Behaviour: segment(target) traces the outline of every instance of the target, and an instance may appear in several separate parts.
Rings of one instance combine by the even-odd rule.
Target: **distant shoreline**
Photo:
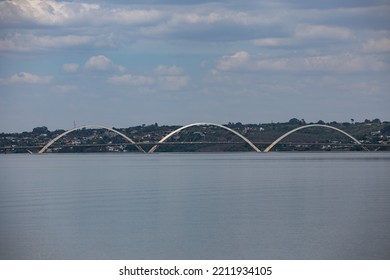
[[[125,128],[112,128],[100,126],[89,126],[72,129],[68,131],[62,130],[51,131],[45,126],[34,128],[31,132],[13,133],[0,133],[0,153],[36,153],[53,140],[57,140],[48,148],[48,152],[71,153],[98,152],[131,152],[139,150],[143,152],[152,151],[158,148],[158,152],[228,152],[257,150],[262,151],[267,151],[267,147],[281,136],[287,134],[286,139],[282,140],[273,146],[273,151],[359,151],[366,148],[371,151],[388,151],[390,143],[390,122],[377,119],[360,122],[326,123],[322,121],[307,124],[304,120],[294,118],[285,123],[273,123],[255,124],[229,123],[224,125],[205,123],[197,123],[183,127],[175,125],[166,125],[160,126],[156,123],[151,125],[142,125]],[[357,141],[350,141],[346,135]],[[164,137],[166,142],[160,143]],[[292,131],[291,137],[288,133]]]

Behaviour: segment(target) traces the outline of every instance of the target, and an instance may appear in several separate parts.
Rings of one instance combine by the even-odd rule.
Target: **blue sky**
[[[282,122],[294,117],[308,121],[359,121],[376,118],[390,120],[390,0],[268,1],[180,1],[176,0],[102,1],[59,1],[19,0],[0,2],[0,132],[31,131],[33,127],[45,125],[50,129],[72,128],[74,120],[77,125],[92,124],[120,127],[153,123],[178,125],[204,121],[219,123],[236,122],[249,123]]]

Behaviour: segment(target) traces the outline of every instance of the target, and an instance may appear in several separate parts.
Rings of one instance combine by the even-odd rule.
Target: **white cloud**
[[[251,39],[255,36],[261,37],[263,34],[276,33],[280,32],[280,25],[277,24],[279,18],[271,13],[266,14],[259,11],[256,13],[241,11],[236,11],[223,8],[210,9],[205,7],[188,12],[188,9],[168,11],[165,12],[165,19],[148,26],[145,25],[140,28],[140,33],[147,37],[167,38],[194,41],[239,41]]]
[[[173,76],[182,75],[184,71],[183,70],[183,69],[175,65],[171,66],[159,65],[154,70],[154,72],[158,75],[168,75]]]
[[[20,0],[16,1],[0,1],[0,22],[7,22],[7,24],[21,24],[30,23],[40,25],[58,26],[71,25],[80,25],[81,23],[89,25],[99,25],[115,23],[120,24],[133,25],[149,23],[153,22],[159,19],[163,16],[162,12],[155,9],[131,9],[124,6],[119,9],[115,8],[110,8],[109,6],[89,3],[81,3],[66,1],[59,2],[51,0]]]
[[[0,39],[0,51],[31,51],[35,50],[58,49],[88,45],[93,43],[93,38],[90,36],[76,35],[54,36],[50,36],[46,35],[42,36],[31,34],[25,34],[18,33],[7,36],[5,39]]]
[[[148,26],[164,18],[164,12],[153,9],[139,9],[131,7],[112,8],[110,4],[101,6],[97,4],[81,3],[77,1],[29,0],[19,0],[17,1],[0,1],[0,24],[5,31],[0,37],[0,51],[44,51],[48,49],[60,49],[85,46],[95,49],[110,48],[127,45],[140,38],[137,30],[140,25]],[[120,33],[117,29],[123,29]]]
[[[370,40],[364,44],[363,45],[363,50],[367,52],[390,52],[390,39],[388,38],[384,38],[375,40],[374,39]]]
[[[96,55],[98,56],[93,56],[91,57],[85,62],[84,67],[86,70],[93,71],[113,71],[122,72],[120,73],[126,72],[126,68],[125,67],[121,65],[117,65],[112,62],[112,60],[107,57],[103,55]]]
[[[346,54],[336,55],[317,55],[302,57],[291,57],[283,58],[263,56],[250,56],[246,51],[241,51],[231,56],[223,57],[217,62],[216,69],[223,71],[235,71],[239,70],[258,71],[291,71],[295,72],[304,71],[321,71],[344,72],[375,72],[382,71],[388,68],[385,62],[374,56],[367,56]]]
[[[154,84],[154,79],[150,77],[146,76],[139,76],[128,74],[124,75],[121,75],[113,76],[108,79],[109,82],[115,84],[125,84],[139,86],[143,86],[150,85]]]
[[[251,61],[249,59],[249,55],[250,54],[245,51],[240,51],[231,56],[226,56],[221,59],[217,64],[217,69],[221,70],[228,71],[232,69],[247,68],[249,64],[247,64]]]
[[[51,82],[52,78],[53,77],[49,76],[40,76],[36,75],[26,72],[18,72],[20,73],[15,74],[10,77],[4,79],[0,79],[1,83],[6,84],[46,84]]]
[[[343,55],[336,55],[318,56],[303,58],[302,59],[290,60],[290,65],[295,66],[299,69],[310,71],[323,71],[346,72],[375,72],[384,70],[386,66],[383,62],[379,60],[374,57],[366,56],[359,56],[347,54]]]
[[[291,40],[290,39],[282,38],[261,38],[263,39],[258,39],[252,40],[252,42],[255,46],[266,47],[271,47],[286,46],[292,44]]]
[[[127,75],[118,75],[107,78],[109,83],[120,85],[146,86],[155,85],[155,80],[153,77],[138,75],[125,74]],[[189,80],[189,76],[178,76],[176,75],[172,76],[168,76],[164,75],[157,78],[157,82],[159,87],[164,90],[170,90],[174,91],[179,90],[183,88],[188,84]]]
[[[79,64],[74,63],[70,63],[68,64],[64,64],[62,68],[64,72],[70,73],[74,73],[78,72],[79,68]]]
[[[350,17],[357,17],[356,12],[351,13],[353,9],[339,9],[334,11],[310,9],[303,12],[299,9],[282,9],[283,4],[273,5],[258,4],[246,5],[224,5],[218,2],[211,5],[196,4],[189,6],[194,8],[189,10],[187,6],[172,2],[169,6],[165,5],[146,6],[141,4],[137,5],[123,5],[109,1],[101,1],[102,5],[86,3],[80,1],[26,0],[0,1],[0,23],[8,33],[0,39],[0,50],[13,51],[45,50],[52,48],[64,48],[86,46],[96,49],[126,47],[135,42],[150,38],[157,39],[211,42],[226,41],[244,41],[251,40],[255,46],[268,47],[294,45],[295,39],[301,42],[300,46],[305,45],[306,41],[313,39],[334,39],[343,40],[354,39],[356,32],[352,33],[351,29],[342,26],[348,26],[343,20],[337,21],[341,26],[327,25],[327,19],[335,14],[337,19],[346,14]],[[360,8],[358,17],[367,16],[368,10]],[[53,35],[52,28],[56,28],[57,35]],[[320,22],[323,24],[316,24],[312,22]],[[13,34],[17,29],[18,34]],[[44,26],[48,24],[51,28]]]
[[[59,48],[77,46],[89,44],[92,41],[90,36],[68,35],[64,35],[66,36],[34,36],[28,41],[31,42],[37,47],[44,48]]]
[[[128,24],[135,25],[149,23],[162,19],[163,15],[163,12],[157,10],[151,9],[146,10],[138,9],[127,9],[122,7],[121,9],[112,9],[108,15],[107,21],[111,20],[117,23],[122,24]]]
[[[103,71],[108,70],[113,67],[113,64],[111,60],[105,56],[101,55],[96,55],[98,56],[93,56],[88,59],[84,65],[85,69],[90,70],[94,70]]]
[[[320,38],[345,40],[352,39],[356,33],[345,27],[350,25],[348,19],[362,18],[367,22],[381,11],[378,18],[387,18],[386,11],[386,6],[381,7],[366,5],[360,8],[326,9],[300,9],[303,5],[287,5],[282,2],[275,4],[256,3],[235,5],[231,3],[222,5],[219,0],[212,4],[198,3],[193,2],[191,6],[183,5],[177,1],[169,1],[170,5],[125,4],[112,1],[98,1],[105,4],[92,4],[93,1],[65,1],[43,0],[20,0],[16,1],[0,1],[0,24],[7,29],[20,32],[19,40],[10,33],[0,41],[0,50],[44,50],[50,48],[63,48],[86,45],[94,48],[109,47],[115,48],[122,47],[139,40],[147,38],[160,39],[164,38],[168,40],[181,39],[192,41],[214,42],[220,40],[239,41],[254,40],[253,43],[258,46],[273,46],[290,45],[288,39],[277,39],[271,37],[284,36],[291,30],[291,35],[301,39],[316,39]],[[52,32],[51,28],[47,29],[46,25],[53,27],[62,35],[48,36],[46,32]],[[340,23],[339,28],[326,23],[330,21]],[[25,34],[34,28],[35,35]]]
[[[45,25],[58,25],[77,21],[82,19],[83,16],[88,18],[92,14],[100,10],[100,6],[95,4],[64,2],[58,2],[50,0],[19,0],[17,1],[4,1],[0,2],[0,8],[1,21],[8,22],[8,24],[13,23],[19,23],[24,22]]]
[[[184,75],[184,70],[176,65],[170,66],[163,65],[159,65],[154,69],[154,73],[158,75],[158,84],[161,89],[166,90],[170,90],[174,91],[179,90],[187,86],[189,81],[190,80],[188,76]]]
[[[260,17],[258,13],[255,14],[248,12],[223,9],[218,11],[202,10],[197,10],[193,12],[178,12],[173,14],[169,22],[170,26],[188,24],[192,25],[201,24],[205,24],[210,25],[220,23],[224,23],[228,22],[237,24],[242,25],[265,25],[276,22],[279,19],[273,15],[269,13],[268,14],[262,13]]]
[[[337,39],[346,40],[351,38],[352,34],[350,30],[346,28],[338,27],[334,27],[322,25],[316,25],[298,24],[295,29],[295,36],[299,38],[312,39]]]

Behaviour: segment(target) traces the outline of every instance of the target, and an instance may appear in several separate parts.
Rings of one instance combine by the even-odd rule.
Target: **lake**
[[[84,154],[0,155],[0,259],[293,259],[390,259],[390,153],[349,152],[345,153],[246,153],[160,153],[152,154],[118,153]]]

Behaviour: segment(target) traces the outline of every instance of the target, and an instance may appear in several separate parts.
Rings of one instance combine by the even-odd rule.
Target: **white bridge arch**
[[[352,136],[344,131],[335,127],[329,126],[330,125],[316,124],[308,124],[310,125],[305,125],[294,129],[290,131],[289,131],[281,136],[268,146],[264,151],[265,153],[270,151],[273,147],[283,139],[289,135],[299,130],[311,127],[322,127],[332,129],[337,131],[345,135],[351,139],[356,143],[361,146],[367,151],[369,151],[368,150],[362,143]]]
[[[242,135],[236,131],[232,129],[222,125],[213,123],[205,123],[195,123],[186,125],[179,128],[173,131],[164,137],[155,145],[149,150],[149,153],[153,153],[157,149],[160,144],[164,142],[173,135],[187,128],[194,126],[213,126],[221,128],[233,133],[242,139],[251,146],[251,148],[257,152],[261,152],[252,142]],[[85,128],[90,128],[105,129],[109,131],[113,132],[122,137],[132,144],[142,153],[146,153],[144,149],[123,133],[111,128],[99,125],[84,125],[66,131],[53,139],[46,144],[38,153],[41,154],[45,152],[50,146],[61,138],[70,133],[74,131],[79,130]],[[369,151],[362,143],[352,136],[344,131],[340,129],[328,125],[318,124],[309,124],[294,129],[284,134],[277,139],[268,146],[264,151],[266,153],[270,151],[273,147],[286,137],[291,134],[302,129],[313,127],[322,127],[335,130],[345,135],[351,139],[365,150]]]
[[[99,125],[85,125],[78,127],[68,130],[61,134],[56,137],[49,142],[38,152],[39,154],[43,153],[54,143],[61,138],[70,133],[74,131],[79,130],[86,128],[90,128],[105,129],[107,130],[115,133],[126,139],[128,141],[133,144],[137,144],[134,141],[124,134],[114,129],[107,127]],[[141,152],[145,153],[145,151],[139,145],[135,145],[137,149]]]
[[[149,150],[149,153],[152,153],[158,148],[159,144],[164,142],[173,135],[187,128],[195,126],[213,126],[221,128],[233,133],[242,139],[247,143],[257,152],[261,152],[252,142],[242,135],[236,131],[225,126],[219,124],[211,123],[195,123],[187,125],[186,125],[175,130],[170,133],[164,137],[155,145]]]

